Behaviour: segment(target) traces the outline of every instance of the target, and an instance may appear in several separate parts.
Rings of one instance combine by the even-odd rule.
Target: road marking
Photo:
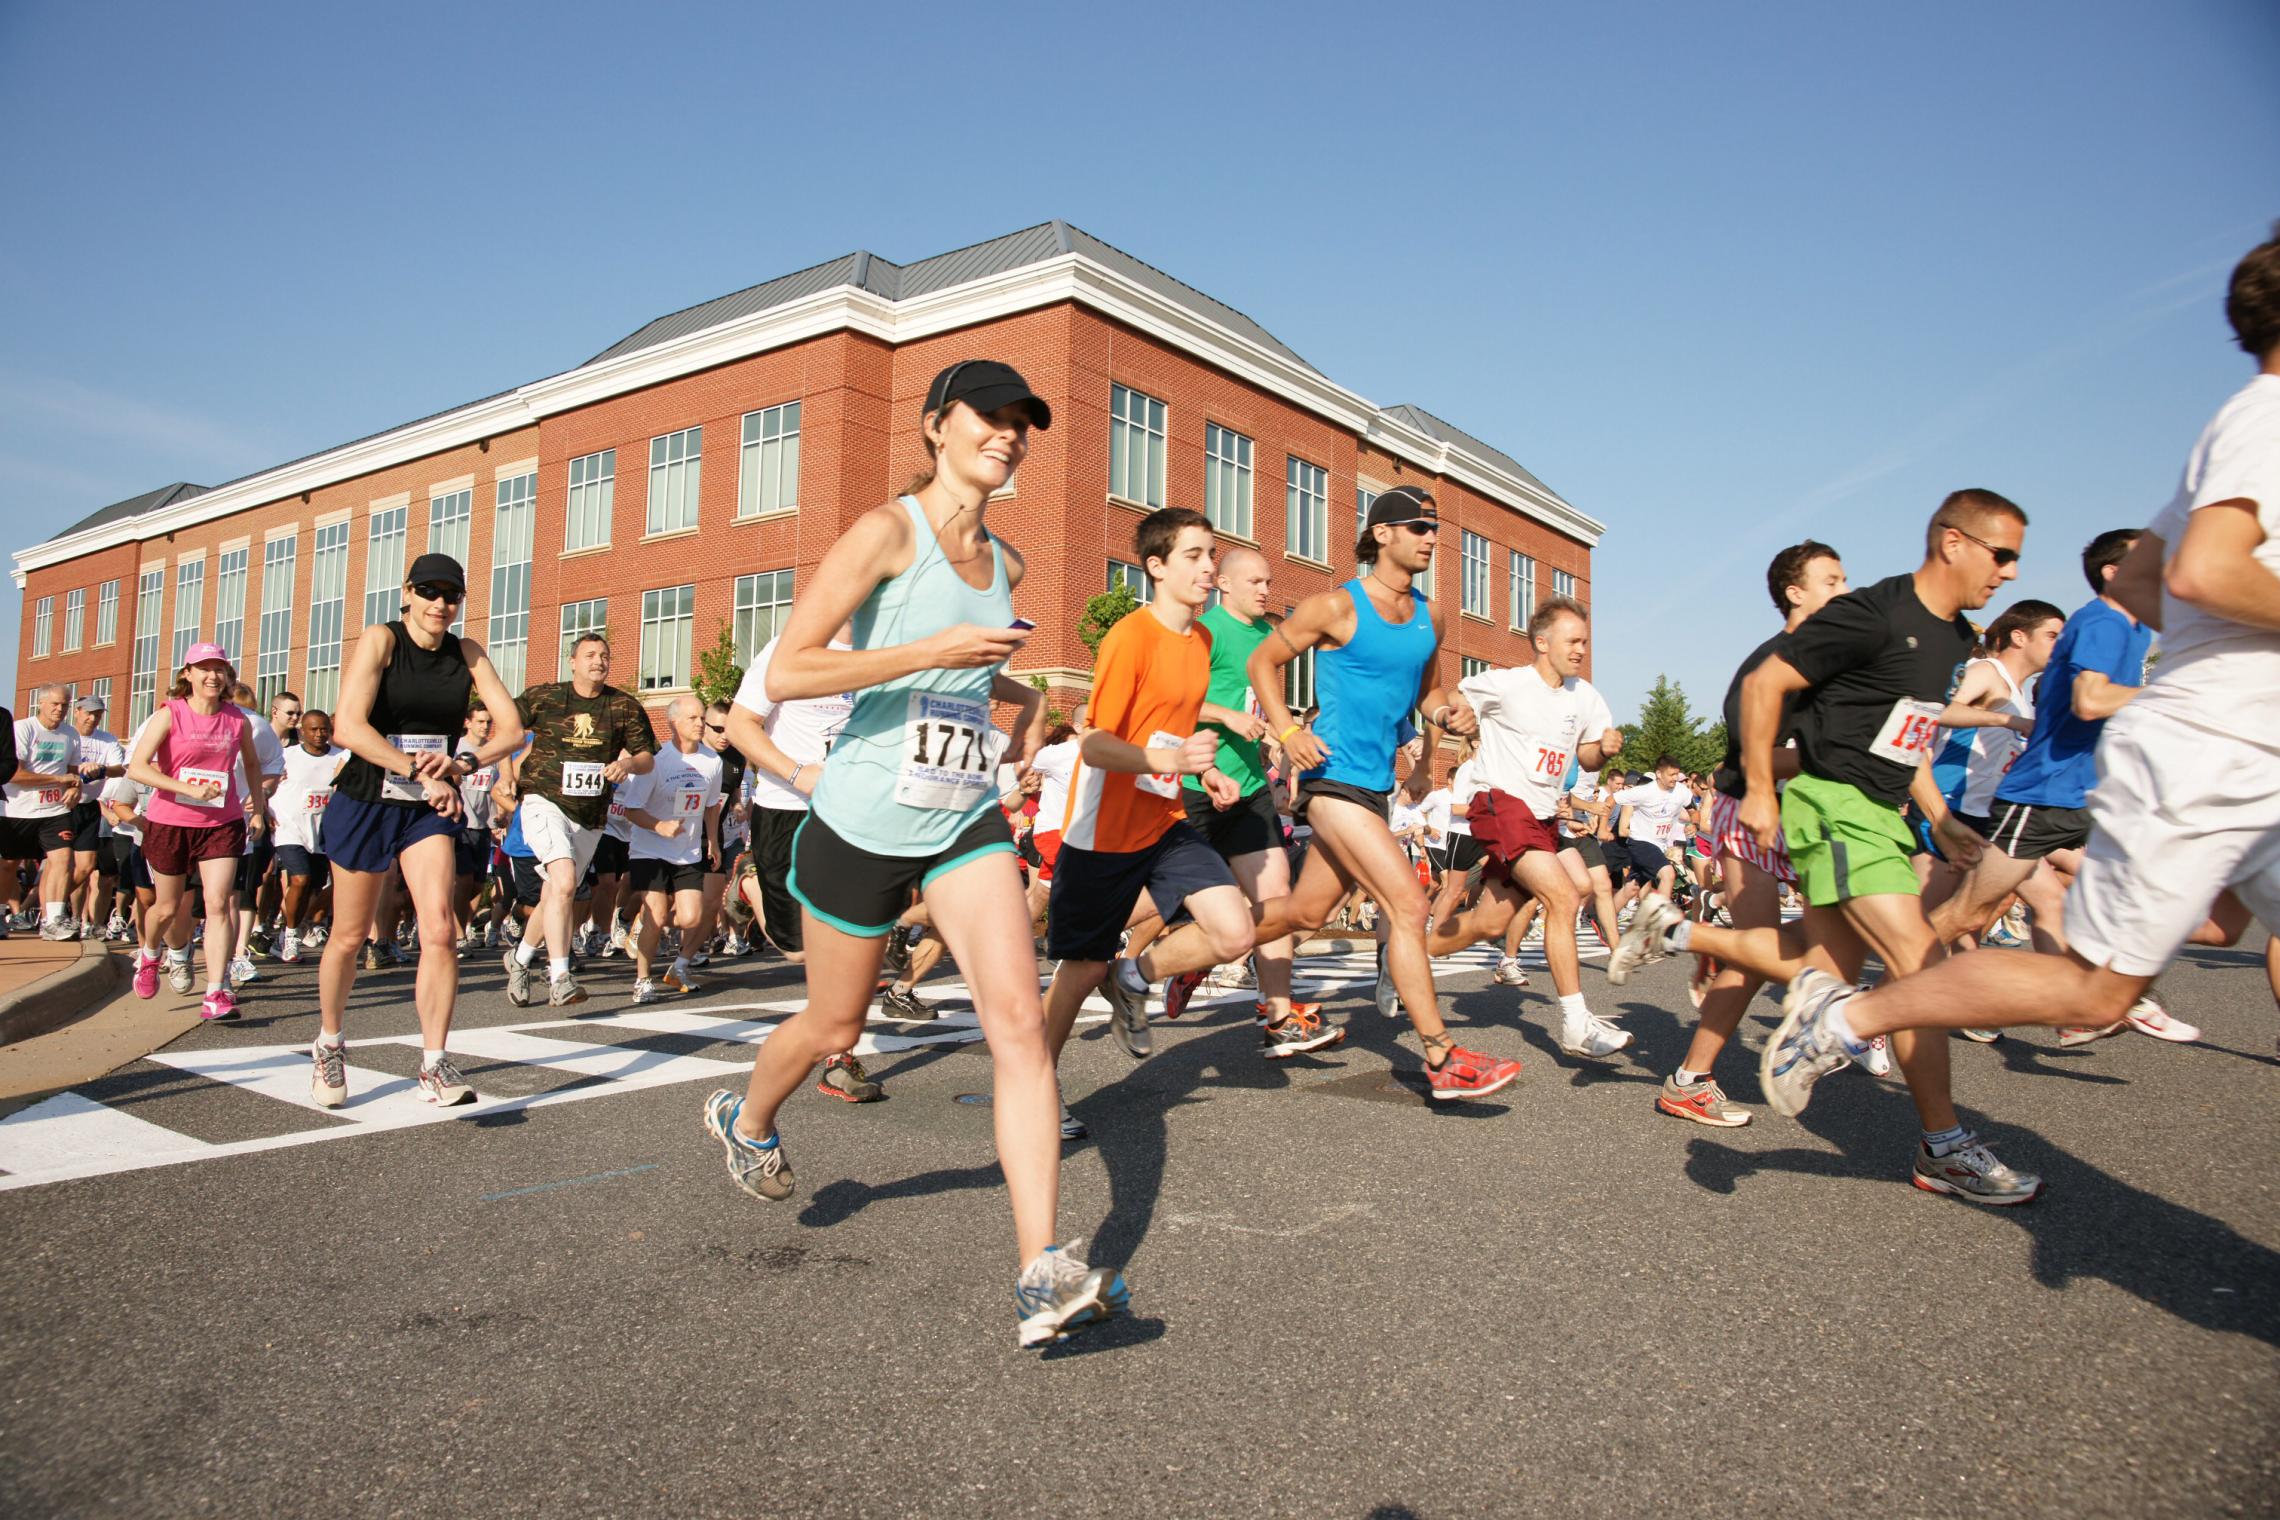
[[[142,1158],[156,1152],[179,1155],[182,1160],[196,1159],[216,1148],[73,1092],[64,1092],[0,1119],[0,1167],[17,1174],[42,1172],[65,1166],[91,1164],[113,1168],[143,1164]],[[13,1179],[0,1178],[0,1186]]]

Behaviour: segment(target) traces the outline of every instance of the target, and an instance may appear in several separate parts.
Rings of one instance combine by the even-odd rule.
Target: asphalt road
[[[1136,1066],[1092,1023],[1071,1047],[1064,1084],[1095,1137],[1067,1157],[1063,1226],[1128,1271],[1136,1314],[1039,1355],[1013,1346],[1011,1225],[992,1155],[983,1047],[927,1043],[872,1058],[892,1097],[860,1108],[803,1092],[784,1114],[800,1194],[775,1207],[737,1193],[697,1121],[716,1061],[736,1072],[766,1008],[696,1011],[798,995],[787,969],[750,962],[637,1028],[621,962],[598,973],[591,1020],[507,1007],[496,966],[470,966],[461,1022],[500,1054],[462,1063],[490,1103],[442,1123],[387,1091],[417,1066],[408,970],[361,980],[350,1027],[363,1118],[331,1118],[290,1101],[306,1070],[271,1051],[314,1034],[309,970],[271,973],[240,1026],[197,1029],[164,1053],[0,1125],[0,1211],[10,1268],[0,1282],[0,1514],[49,1515],[1215,1514],[2204,1515],[2274,1513],[2280,1486],[2280,1134],[2275,1013],[2255,954],[2198,951],[2163,983],[2171,1008],[2209,1032],[2190,1049],[2130,1036],[2064,1054],[2044,1032],[1955,1051],[1966,1114],[2050,1191],[2032,1208],[1988,1212],[1907,1186],[1913,1117],[1902,1088],[1851,1071],[1829,1078],[1806,1118],[1712,1132],[1653,1112],[1653,1084],[1681,1052],[1689,1019],[1676,962],[1616,990],[1587,968],[1586,993],[1639,1034],[1638,1060],[1586,1068],[1552,1047],[1546,977],[1524,995],[1490,986],[1477,960],[1442,982],[1467,1043],[1526,1059],[1522,1081],[1492,1103],[1430,1106],[1358,981],[1333,995],[1353,1038],[1325,1058],[1263,1065],[1237,1002],[1157,1030],[1158,1054]],[[1720,1073],[1737,1101],[1757,1102],[1753,1054]]]

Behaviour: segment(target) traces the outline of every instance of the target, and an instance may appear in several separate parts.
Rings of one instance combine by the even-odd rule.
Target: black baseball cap
[[[466,584],[465,573],[459,562],[448,555],[431,552],[420,556],[415,560],[405,578],[405,584],[411,586],[426,584],[447,584],[464,592]]]
[[[1437,509],[1430,494],[1415,486],[1400,486],[1379,494],[1372,503],[1364,528],[1364,532],[1376,526],[1416,523],[1438,524]]]
[[[929,387],[924,409],[929,415],[957,401],[963,401],[976,410],[985,414],[1014,403],[1024,404],[1034,427],[1042,431],[1051,427],[1051,411],[1046,402],[1035,395],[1021,375],[1009,365],[993,360],[969,359],[951,365],[940,372]]]

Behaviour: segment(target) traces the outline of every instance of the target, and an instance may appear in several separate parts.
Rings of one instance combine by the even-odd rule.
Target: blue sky
[[[211,483],[572,366],[653,316],[858,247],[905,261],[1060,216],[1242,309],[1331,375],[1379,403],[1416,402],[1504,448],[1611,530],[1595,559],[1597,678],[1622,716],[1665,671],[1705,710],[1773,620],[1761,573],[1775,549],[1808,534],[1839,546],[1857,582],[1912,566],[1930,507],[1961,484],[2002,490],[2033,516],[2019,593],[2082,601],[2077,551],[2095,531],[2151,517],[2209,412],[2250,374],[2221,317],[2224,275],[2280,211],[2280,8],[2264,0],[1888,7],[1809,5],[968,7],[85,5],[0,3],[0,200],[15,235],[0,240],[0,529],[20,548],[101,505],[179,477]],[[18,613],[7,586],[0,656],[12,668]]]

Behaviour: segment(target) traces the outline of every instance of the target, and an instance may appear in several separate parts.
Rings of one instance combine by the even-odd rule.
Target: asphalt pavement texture
[[[1443,1002],[1466,1044],[1526,1061],[1520,1081],[1487,1103],[1425,1102],[1414,1047],[1374,1014],[1358,956],[1329,1004],[1351,1038],[1322,1057],[1263,1063],[1245,1001],[1221,1002],[1156,1030],[1157,1054],[1135,1064],[1094,1021],[1070,1045],[1063,1086],[1093,1138],[1067,1149],[1061,1221],[1131,1281],[1133,1313],[1038,1354],[1014,1346],[1012,1223],[993,1153],[982,1044],[925,1046],[870,1060],[890,1098],[854,1107],[803,1089],[780,1121],[800,1188],[784,1205],[738,1193],[698,1120],[710,1079],[665,1084],[6,1191],[0,1514],[43,1515],[1456,1515],[2271,1515],[2280,1497],[2280,1070],[2259,942],[2190,954],[2161,985],[2170,1008],[2207,1031],[2191,1048],[2130,1035],[2067,1052],[2044,1030],[1953,1051],[1966,1118],[2049,1189],[2032,1207],[1990,1211],[1909,1186],[1914,1117],[1902,1087],[1852,1070],[1826,1078],[1802,1123],[1759,1107],[1755,1051],[1732,1050],[1718,1075],[1757,1122],[1717,1132],[1656,1113],[1651,1098],[1692,1027],[1680,960],[1652,965],[1624,989],[1585,969],[1586,995],[1639,1036],[1636,1050],[1601,1064],[1557,1052],[1547,974],[1522,993],[1490,985],[1478,958],[1444,975]],[[81,1089],[99,1104],[217,1146],[345,1122],[149,1060]],[[198,1028],[161,1055],[206,1059],[314,1035],[313,967],[269,968],[240,1025]],[[361,977],[349,1021],[354,1066],[409,1076],[417,1045],[365,1043],[414,1031],[409,969]],[[748,1043],[579,1023],[542,1035],[746,1064]],[[467,1076],[493,1098],[608,1085],[575,1072],[470,1057]],[[739,961],[676,1009],[799,994],[781,961]],[[461,1027],[532,1024],[562,1013],[509,1008],[494,960],[466,964]],[[629,1011],[630,974],[619,960],[594,965],[588,1015]],[[1743,1032],[1761,1042],[1778,1009],[1761,998]]]

